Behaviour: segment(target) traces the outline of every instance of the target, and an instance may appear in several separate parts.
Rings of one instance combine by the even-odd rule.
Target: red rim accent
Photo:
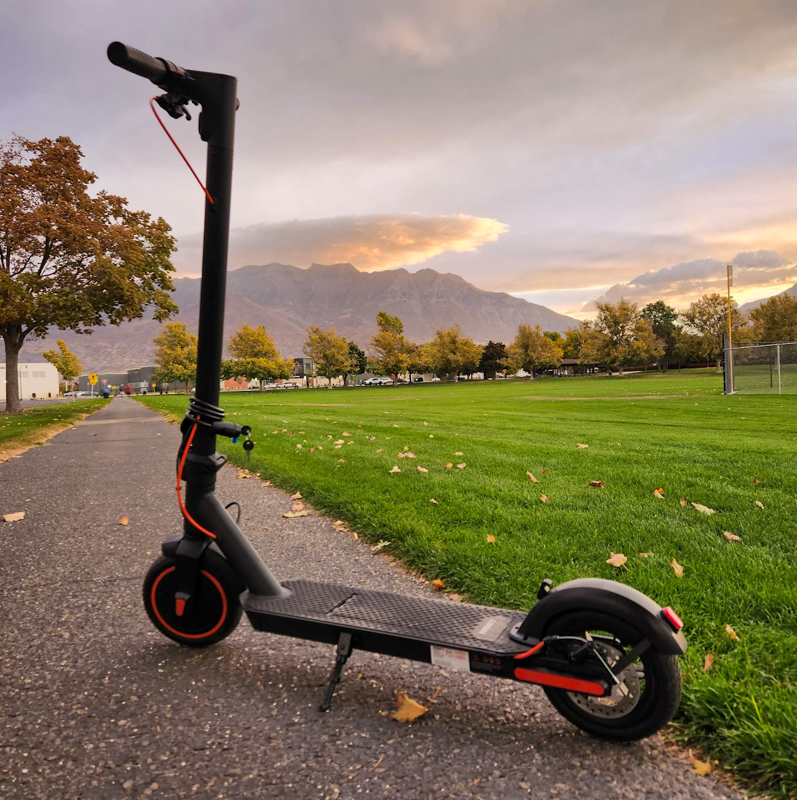
[[[554,674],[540,671],[521,668],[516,668],[514,674],[517,679],[536,684],[554,687],[596,696],[602,696],[606,693],[604,686],[598,683]]]
[[[175,570],[174,565],[160,573],[154,582],[151,591],[150,599],[152,608],[158,620],[164,628],[178,636],[185,639],[200,639],[209,637],[219,630],[226,618],[228,606],[226,596],[220,584],[216,578],[206,570],[202,570],[201,574],[208,578],[214,585],[217,589],[222,599],[222,614],[218,623],[209,632],[198,634],[192,634],[184,633],[173,628],[164,620],[159,611],[157,606],[155,597],[158,585],[163,578]]]

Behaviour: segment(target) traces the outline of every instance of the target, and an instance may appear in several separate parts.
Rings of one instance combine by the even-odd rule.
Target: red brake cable
[[[189,514],[183,502],[181,490],[181,485],[183,468],[193,439],[199,423],[195,423],[188,437],[178,469],[176,488],[178,501],[181,511],[190,524],[213,539],[217,538],[215,534],[198,524]]]
[[[214,200],[211,196],[186,157],[159,116],[155,107],[156,97],[150,98],[150,106],[158,121],[166,134],[185,162],[191,172],[199,184],[206,196],[208,201],[212,204],[214,204]]]

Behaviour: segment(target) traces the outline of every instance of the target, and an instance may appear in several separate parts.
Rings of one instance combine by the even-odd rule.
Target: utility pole
[[[727,265],[727,288],[728,310],[728,340],[727,367],[729,371],[730,385],[731,393],[735,392],[733,369],[732,338],[732,306],[731,289],[733,282],[733,269],[732,265]]]

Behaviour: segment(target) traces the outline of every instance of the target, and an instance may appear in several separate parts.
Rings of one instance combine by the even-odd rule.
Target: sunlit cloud
[[[268,223],[233,229],[230,244],[230,267],[276,262],[305,267],[313,263],[350,263],[360,270],[369,272],[419,264],[445,252],[462,253],[472,252],[487,243],[496,241],[509,227],[498,220],[465,215],[439,216],[423,216],[419,214],[353,216]],[[181,239],[175,263],[182,275],[196,273],[188,265],[197,263],[197,251],[201,244],[200,236]]]
[[[776,252],[769,250],[739,252],[734,258],[727,262],[712,258],[705,258],[643,273],[627,282],[615,284],[593,301],[589,302],[582,307],[582,312],[594,311],[596,302],[618,302],[622,297],[642,305],[662,299],[677,308],[683,307],[707,293],[727,291],[727,263],[733,267],[733,297],[742,302],[774,294],[797,283],[797,266]]]

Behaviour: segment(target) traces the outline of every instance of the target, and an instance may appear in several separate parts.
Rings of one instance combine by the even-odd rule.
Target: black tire
[[[657,653],[651,647],[624,671],[623,688],[629,694],[613,698],[599,698],[550,687],[544,687],[545,694],[562,716],[581,729],[597,737],[617,741],[634,741],[650,736],[668,723],[678,709],[681,695],[681,673],[677,656]],[[591,633],[610,663],[639,643],[645,637],[629,623],[598,611],[582,610],[563,614],[553,620],[545,630],[545,636],[552,634],[582,636],[587,632]]]
[[[161,557],[152,564],[146,576],[143,587],[143,599],[148,616],[157,629],[167,637],[180,644],[196,648],[206,647],[216,643],[230,635],[238,625],[242,614],[239,596],[244,587],[224,557],[208,549],[203,557],[197,594],[188,601],[181,617],[176,614],[174,577],[176,561],[173,557]]]

